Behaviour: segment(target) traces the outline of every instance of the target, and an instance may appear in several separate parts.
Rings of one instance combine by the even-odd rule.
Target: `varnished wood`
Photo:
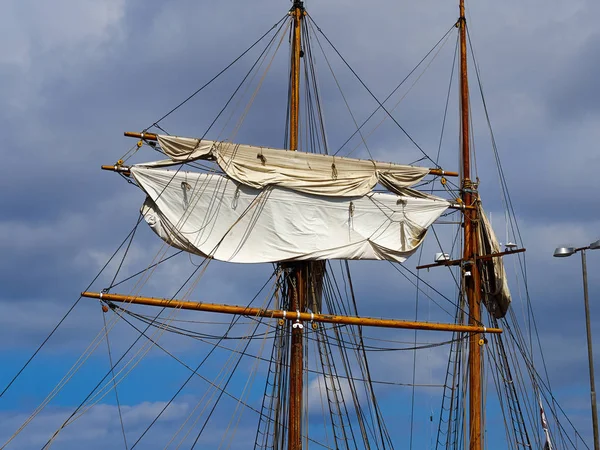
[[[392,319],[321,314],[313,314],[306,312],[299,312],[288,310],[278,310],[232,305],[209,303],[203,303],[138,296],[132,296],[108,293],[88,292],[81,292],[82,297],[98,299],[111,302],[120,302],[160,307],[174,308],[228,314],[281,319],[288,321],[294,321],[299,320],[305,323],[310,322],[370,326],[389,328],[457,332],[488,333],[503,333],[501,328],[487,328],[480,325],[466,325],[411,321]]]
[[[126,131],[123,136],[136,138],[138,139],[142,139],[150,141],[157,141],[157,135],[153,133],[145,133],[133,132]]]
[[[288,330],[291,326],[290,364],[289,373],[289,399],[288,422],[288,450],[302,450],[302,411],[303,389],[303,328],[288,323]],[[298,148],[300,92],[301,27],[304,13],[303,2],[295,0],[290,13],[293,19],[293,30],[291,54],[290,95],[289,149],[295,152]],[[300,262],[292,266],[289,281],[293,283],[288,291],[291,309],[303,313],[306,307],[306,283],[310,262]]]
[[[304,367],[303,348],[303,326],[297,326],[302,323],[288,320],[287,325],[288,331],[291,335],[289,376],[289,402],[288,421],[289,425],[288,434],[288,450],[300,450],[302,447],[302,415],[303,393],[303,371]],[[290,307],[291,311],[295,311],[304,312],[306,307],[306,279],[307,263],[298,263],[292,270],[291,276],[289,277],[290,285],[288,292],[290,299]]]
[[[304,9],[301,2],[296,1],[290,13],[293,18],[294,26],[293,31],[292,46],[290,92],[290,121],[289,125],[290,145],[289,150],[298,150],[299,118],[300,84],[300,77],[301,27]]]
[[[130,175],[130,171],[128,166],[108,165],[102,165],[101,168],[103,170],[118,172],[128,176]]]
[[[461,127],[462,173],[463,173],[462,188],[463,205],[474,206],[478,198],[471,180],[470,157],[470,124],[467,52],[466,23],[464,0],[459,0],[460,68]],[[465,209],[463,213],[464,217],[464,243],[463,260],[473,262],[468,266],[463,267],[463,279],[469,307],[469,323],[473,325],[481,322],[481,281],[478,267],[475,262],[478,249],[477,210]],[[469,344],[468,370],[469,374],[469,450],[482,450],[482,376],[481,372],[482,348],[477,335],[472,335]]]
[[[525,247],[520,249],[510,250],[502,252],[479,256],[475,257],[477,261],[484,260],[489,260],[496,257],[501,257],[507,255],[524,252],[526,251]],[[416,269],[426,269],[434,267],[449,266],[453,266],[460,265],[463,259],[457,259],[455,260],[447,260],[425,265],[417,266]]]
[[[457,177],[459,176],[459,173],[457,172],[446,171],[441,169],[429,169],[429,174],[434,175],[442,176]]]

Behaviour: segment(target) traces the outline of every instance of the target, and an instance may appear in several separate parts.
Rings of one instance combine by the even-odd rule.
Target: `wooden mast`
[[[465,206],[474,206],[478,199],[477,186],[472,183],[471,176],[470,160],[469,97],[467,54],[466,27],[464,0],[459,0],[460,60],[460,77],[461,119],[462,187],[462,198]],[[477,238],[477,211],[473,209],[464,209],[464,229],[463,276],[469,309],[469,324],[474,325],[481,325],[481,284],[479,271],[476,262],[476,256],[478,245]],[[482,380],[481,365],[482,355],[479,335],[472,335],[469,341],[469,357],[468,361],[469,379],[469,450],[482,450]]]
[[[293,17],[294,24],[293,29],[291,65],[290,108],[290,121],[289,125],[290,133],[290,144],[289,149],[294,151],[298,149],[299,115],[300,81],[301,38],[301,22],[304,15],[304,11],[303,2],[296,0],[289,14]]]
[[[303,364],[303,327],[301,322],[293,323],[287,322],[288,330],[291,330],[291,342],[289,376],[289,392],[288,431],[288,450],[302,450],[302,442]],[[304,13],[303,1],[295,0],[289,14],[293,17],[293,31],[291,56],[289,134],[290,138],[289,149],[294,151],[298,149],[299,118],[300,80],[301,37],[301,26]],[[291,266],[290,275],[288,279],[288,296],[291,311],[305,312],[306,304],[306,283],[309,278],[308,273],[309,263],[296,263]]]

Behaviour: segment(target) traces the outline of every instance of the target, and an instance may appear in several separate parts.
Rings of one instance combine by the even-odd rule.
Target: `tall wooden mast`
[[[299,114],[300,82],[301,37],[301,24],[305,12],[302,1],[295,0],[292,8],[290,14],[294,21],[293,28],[291,66],[290,93],[290,122],[289,126],[290,132],[290,150],[298,150]]]
[[[291,328],[291,346],[289,376],[289,403],[288,426],[288,450],[302,450],[303,360],[303,328],[300,322],[291,324],[288,322],[287,326]],[[303,17],[305,13],[302,1],[295,0],[289,15],[293,18],[293,29],[291,59],[290,90],[290,134],[290,150],[298,150],[299,118],[300,76],[301,42],[301,26]],[[294,311],[303,312],[306,307],[306,286],[309,263],[297,263],[292,265],[290,270],[288,295],[290,302],[290,309]]]
[[[461,129],[462,178],[462,198],[465,206],[474,206],[478,199],[477,186],[471,181],[470,154],[470,124],[467,52],[466,22],[464,0],[459,0],[460,67]],[[481,323],[481,282],[476,260],[478,245],[477,238],[477,209],[467,208],[464,211],[464,230],[463,277],[469,308],[469,322],[473,325]],[[482,354],[480,342],[480,335],[474,333],[469,340],[469,357],[468,361],[469,379],[469,450],[482,450],[482,374],[481,368]]]

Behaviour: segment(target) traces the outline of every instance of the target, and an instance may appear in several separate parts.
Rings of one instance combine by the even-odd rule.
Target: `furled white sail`
[[[481,271],[482,285],[484,292],[484,303],[490,314],[496,318],[500,318],[504,317],[511,303],[511,296],[506,277],[504,265],[501,257],[496,257],[489,260],[483,260],[481,263]],[[478,240],[480,248],[479,250],[481,255],[487,255],[501,252],[500,246],[489,221],[483,209],[480,204],[479,211],[480,225],[479,229],[480,239]]]
[[[376,184],[381,183],[393,192],[404,195],[406,189],[419,181],[429,173],[429,169],[420,167],[294,151],[290,151],[261,147],[181,137],[158,135],[158,140],[162,149],[173,161],[187,162],[199,159],[214,159],[229,177],[241,183],[258,189],[271,185],[275,185],[306,193],[324,196],[362,196],[371,191]]]
[[[171,245],[189,252],[225,261],[245,263],[334,259],[375,259],[402,262],[415,251],[424,238],[427,228],[445,211],[449,204],[446,200],[435,197],[420,198],[379,193],[372,193],[356,197],[331,197],[310,195],[275,186],[262,189],[255,189],[220,175],[182,172],[133,165],[130,171],[140,186],[149,195],[143,208],[146,221],[161,238]]]

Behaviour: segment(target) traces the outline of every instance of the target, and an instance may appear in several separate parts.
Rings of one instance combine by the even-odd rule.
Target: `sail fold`
[[[482,286],[484,293],[484,303],[489,313],[497,319],[504,317],[511,303],[511,296],[506,277],[503,261],[501,257],[496,257],[489,260],[482,260],[480,268],[482,281]],[[481,255],[487,255],[501,252],[500,246],[489,221],[480,204],[479,209],[480,226],[478,227],[480,235],[479,242],[479,251]]]
[[[333,259],[384,260],[402,262],[416,250],[424,238],[427,229],[448,207],[448,201],[435,197],[421,198],[380,193],[375,193],[354,197],[338,197],[316,196],[274,186],[263,189],[256,189],[221,175],[182,172],[133,165],[131,172],[138,184],[148,195],[143,210],[145,219],[154,231],[167,243],[188,252],[225,261],[244,263]]]
[[[405,189],[418,182],[429,173],[429,169],[420,167],[334,156],[245,145],[172,136],[157,135],[162,150],[175,162],[188,162],[199,159],[214,160],[229,177],[248,186],[259,189],[270,185],[274,185],[310,194],[325,196],[360,196],[368,194],[379,182],[395,193],[403,194]]]

